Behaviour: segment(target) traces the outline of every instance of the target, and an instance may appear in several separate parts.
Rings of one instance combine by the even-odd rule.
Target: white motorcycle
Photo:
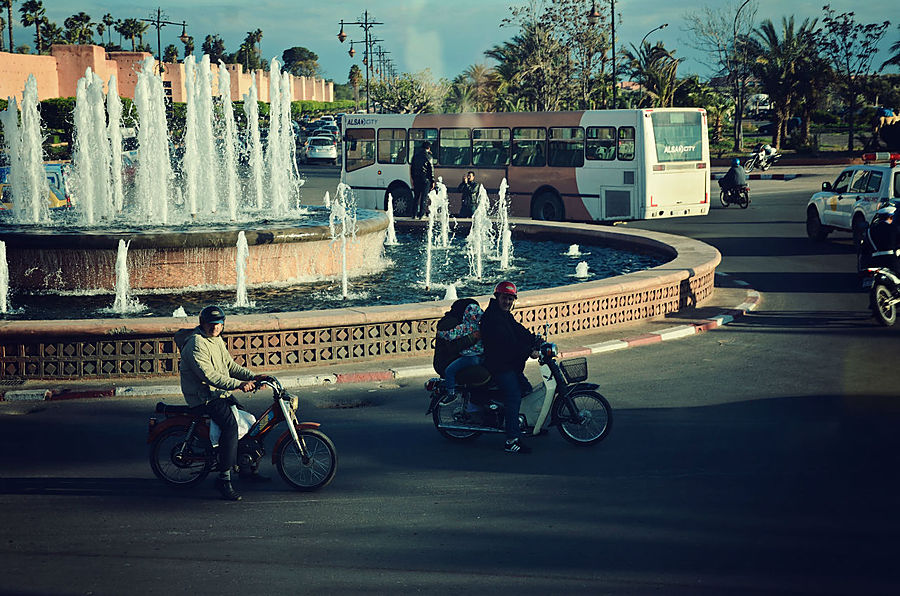
[[[524,436],[545,434],[550,426],[556,426],[562,437],[574,444],[582,446],[594,445],[607,437],[612,425],[612,412],[608,400],[597,391],[599,385],[584,382],[587,377],[587,359],[582,357],[557,362],[558,348],[554,343],[542,342],[538,348],[540,369],[543,383],[522,398],[519,419],[520,427]],[[431,393],[431,401],[426,414],[431,413],[435,427],[444,437],[456,441],[473,440],[483,433],[505,433],[503,396],[482,367],[470,367],[481,370],[481,374],[467,375],[463,370],[458,377],[457,393],[449,396],[444,389],[442,378],[431,378],[424,386]]]

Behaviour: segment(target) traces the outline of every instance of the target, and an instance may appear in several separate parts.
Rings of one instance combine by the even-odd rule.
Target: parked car
[[[821,191],[814,194],[808,201],[806,223],[808,237],[815,241],[823,241],[834,229],[853,233],[855,243],[860,241],[880,204],[890,199],[900,198],[900,153],[870,153],[862,156],[866,164],[849,166],[842,171],[833,183],[823,182]]]
[[[336,166],[338,156],[336,147],[332,138],[324,136],[315,136],[307,139],[302,148],[301,159],[307,163],[318,160],[327,161]]]

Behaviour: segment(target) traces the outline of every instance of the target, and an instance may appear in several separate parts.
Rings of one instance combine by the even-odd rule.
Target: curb
[[[744,302],[715,316],[688,324],[670,327],[653,333],[649,333],[572,348],[560,352],[560,358],[580,357],[637,347],[691,336],[724,326],[757,307],[762,299],[760,293],[750,288],[746,282],[734,279],[733,284],[748,288]],[[59,401],[73,399],[115,397],[181,396],[180,386],[178,382],[156,385],[117,386],[78,390],[60,389],[44,389],[12,390],[0,395],[0,402]],[[434,376],[434,369],[428,365],[415,365],[384,370],[329,374],[283,374],[278,376],[284,386],[292,388],[318,386],[332,384],[361,383]],[[717,272],[716,276],[729,277],[729,274]]]
[[[791,180],[805,175],[803,174],[748,174],[747,177],[750,180]],[[710,180],[718,180],[724,178],[725,174],[710,174]]]

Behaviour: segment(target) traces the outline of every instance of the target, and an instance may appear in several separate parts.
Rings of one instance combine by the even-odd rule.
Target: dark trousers
[[[424,181],[420,186],[418,183],[414,184],[414,191],[413,202],[415,207],[414,212],[414,217],[421,217],[427,212],[427,195],[431,188]]]
[[[221,430],[218,449],[218,468],[220,473],[230,472],[237,462],[238,432],[238,426],[237,421],[231,409],[234,402],[226,398],[217,398],[207,402],[206,411]]]
[[[512,440],[520,437],[519,419],[521,400],[528,382],[522,371],[514,370],[491,373],[493,378],[504,397],[505,431],[507,440]]]

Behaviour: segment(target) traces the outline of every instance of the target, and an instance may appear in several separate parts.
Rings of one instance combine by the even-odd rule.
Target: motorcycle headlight
[[[554,358],[558,356],[558,348],[556,344],[548,342],[544,344],[543,349],[543,355],[547,358]]]

